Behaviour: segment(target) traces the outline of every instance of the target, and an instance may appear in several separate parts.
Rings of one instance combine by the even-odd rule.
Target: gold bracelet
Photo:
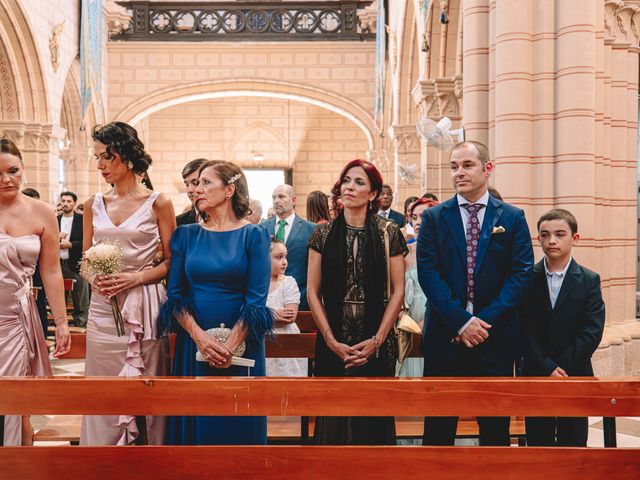
[[[372,335],[372,340],[373,340],[376,352],[375,357],[378,358],[379,356],[379,348],[380,348],[379,344],[375,335],[373,337]]]

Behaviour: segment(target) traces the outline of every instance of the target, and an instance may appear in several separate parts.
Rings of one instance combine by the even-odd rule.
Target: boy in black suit
[[[531,289],[523,308],[522,316],[525,335],[525,352],[522,372],[526,376],[553,376],[558,377],[593,376],[591,357],[601,341],[605,322],[605,307],[602,299],[599,275],[577,263],[571,256],[572,247],[579,239],[577,220],[571,213],[562,209],[553,209],[542,216],[537,222],[538,236],[545,257],[534,266],[534,276]],[[587,417],[527,417],[525,420],[528,446],[586,446],[588,430]]]

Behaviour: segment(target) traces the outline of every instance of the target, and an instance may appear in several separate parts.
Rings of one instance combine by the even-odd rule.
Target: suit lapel
[[[546,311],[550,312],[552,311],[549,292],[543,260],[535,264],[533,271],[533,287],[535,292],[537,292],[536,301],[541,305],[543,305]]]
[[[443,216],[456,246],[456,250],[458,253],[463,264],[466,265],[466,243],[462,220],[457,201],[455,196],[444,204]]]
[[[475,269],[475,273],[479,272],[486,254],[487,249],[491,239],[493,227],[496,225],[502,213],[501,203],[493,197],[489,195],[489,200],[486,208],[479,240],[477,254]]]
[[[564,279],[554,307],[554,311],[558,310],[571,292],[579,282],[580,274],[580,270],[573,258]]]
[[[289,233],[289,235],[286,242],[286,246],[289,247],[291,246],[297,236],[302,225],[301,221],[297,215],[294,218],[293,224]]]
[[[80,222],[83,220],[78,218],[79,216],[74,214],[71,230],[69,236],[69,241],[71,241],[71,238],[75,238],[75,234],[78,227],[78,222]]]

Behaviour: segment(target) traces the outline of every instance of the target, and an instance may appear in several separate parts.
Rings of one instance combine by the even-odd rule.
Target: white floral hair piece
[[[239,173],[237,173],[228,180],[227,184],[229,185],[233,184],[241,178],[241,174]]]

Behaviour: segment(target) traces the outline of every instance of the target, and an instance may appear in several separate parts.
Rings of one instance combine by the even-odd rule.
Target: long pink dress
[[[156,322],[161,303],[166,299],[165,287],[160,283],[138,286],[116,297],[125,323],[126,335],[118,338],[109,300],[93,290],[89,310],[87,330],[87,348],[85,370],[85,376],[157,376],[170,375],[171,368],[168,337],[158,338]],[[160,193],[154,191],[139,209],[118,226],[114,225],[106,211],[102,194],[96,194],[92,207],[93,219],[93,245],[102,240],[118,241],[124,253],[122,272],[137,272],[153,268],[153,260],[160,243],[160,237],[153,204]],[[139,434],[135,417],[128,415],[124,404],[121,416],[83,416],[80,443],[84,445],[125,445],[133,443]],[[164,436],[165,417],[146,416],[148,444],[161,444]]]
[[[36,235],[13,237],[0,231],[0,304],[0,376],[52,375],[46,344],[32,290],[31,280],[40,252],[40,238]],[[22,439],[21,416],[6,416],[4,426],[4,445],[20,445]]]

